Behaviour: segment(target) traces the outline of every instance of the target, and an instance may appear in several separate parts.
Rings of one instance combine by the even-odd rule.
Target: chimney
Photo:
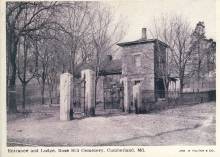
[[[147,39],[146,30],[146,28],[142,28],[142,39]]]

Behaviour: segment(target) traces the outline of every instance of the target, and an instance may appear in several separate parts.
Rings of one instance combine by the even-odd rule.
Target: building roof
[[[122,72],[122,61],[119,59],[112,60],[106,59],[104,60],[103,60],[100,66],[100,70],[99,75],[103,76],[108,75],[112,75],[121,74]],[[80,72],[85,69],[90,69],[95,71],[95,68],[96,64],[95,60],[94,60],[89,63],[82,63],[76,66],[75,75],[76,77],[80,77]]]
[[[121,74],[122,72],[122,63],[121,59],[114,59],[116,60],[112,60],[106,63],[105,63],[103,67],[101,67],[100,75],[106,75]]]
[[[157,39],[140,39],[138,40],[127,42],[118,43],[117,45],[122,47],[127,46],[139,44],[153,43],[158,42],[166,47],[168,47],[170,46],[165,43]]]

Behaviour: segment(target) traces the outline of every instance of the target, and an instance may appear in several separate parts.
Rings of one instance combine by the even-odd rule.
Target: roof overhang
[[[117,45],[123,47],[127,46],[140,44],[153,43],[159,42],[160,44],[166,47],[168,47],[170,46],[165,43],[157,39],[146,39],[148,40],[144,39],[141,39],[139,40],[127,42],[118,43]]]

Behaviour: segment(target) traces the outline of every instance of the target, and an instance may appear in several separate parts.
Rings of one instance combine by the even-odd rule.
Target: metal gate
[[[108,85],[110,86],[104,87],[104,109],[120,109],[124,110],[123,104],[124,100],[124,95],[123,84],[117,83],[111,83],[113,84]]]
[[[86,115],[85,98],[85,86],[86,82],[85,79],[80,79],[78,80],[74,80],[72,92],[72,104],[71,109],[72,115],[71,117],[75,118],[79,118],[84,116]]]

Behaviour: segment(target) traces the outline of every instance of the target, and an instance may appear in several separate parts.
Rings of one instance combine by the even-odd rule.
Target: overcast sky
[[[127,33],[123,41],[127,41],[139,39],[141,36],[141,28],[146,26],[146,28],[150,27],[154,18],[159,16],[163,14],[175,14],[180,15],[186,18],[194,28],[198,21],[204,21],[206,29],[206,34],[207,38],[212,38],[216,39],[216,11],[215,0],[141,0],[137,1],[137,0],[120,0],[116,1],[111,1],[105,2],[112,7],[113,7],[116,17],[123,17],[126,19],[125,21],[128,25]],[[150,36],[149,31],[147,36]]]

